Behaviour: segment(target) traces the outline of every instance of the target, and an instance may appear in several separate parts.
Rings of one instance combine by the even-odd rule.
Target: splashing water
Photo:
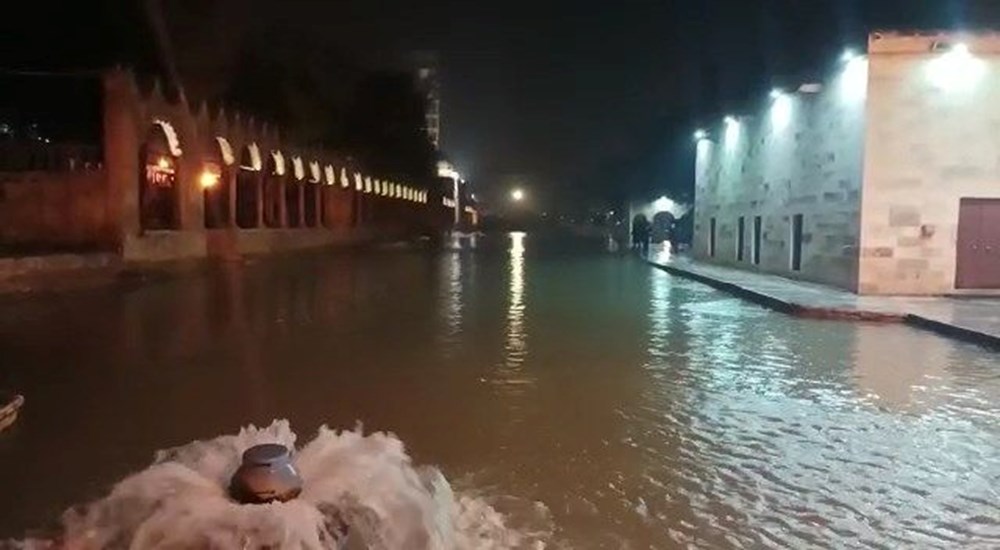
[[[250,425],[238,433],[159,452],[152,466],[119,482],[105,499],[68,511],[63,518],[64,532],[59,543],[30,540],[17,545],[29,549],[56,547],[77,550],[112,548],[340,548],[344,543],[339,527],[345,522],[350,528],[349,548],[430,550],[544,548],[553,531],[547,510],[537,502],[531,527],[515,528],[483,498],[456,496],[444,476],[434,467],[414,467],[401,441],[391,434],[379,433],[364,435],[360,427],[352,431],[335,431],[323,426],[316,437],[292,457],[305,485],[299,498],[285,503],[241,505],[228,498],[228,481],[239,465],[243,451],[260,443],[279,443],[295,450],[296,437],[287,421],[281,419],[262,429]]]

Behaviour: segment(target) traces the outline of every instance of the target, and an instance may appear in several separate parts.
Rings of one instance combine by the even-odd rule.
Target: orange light
[[[217,185],[219,181],[220,177],[218,174],[208,171],[204,171],[200,176],[199,181],[202,188],[206,189],[211,188]]]
[[[165,170],[169,168],[170,164],[169,160],[165,157],[159,157],[158,161],[157,162],[157,166],[161,169]]]

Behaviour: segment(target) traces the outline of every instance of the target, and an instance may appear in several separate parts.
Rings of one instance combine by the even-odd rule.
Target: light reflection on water
[[[556,544],[575,548],[998,547],[1000,541],[1000,375],[994,353],[902,327],[799,320],[770,312],[694,283],[672,278],[627,257],[600,254],[594,246],[515,233],[435,254],[397,253],[295,258],[132,289],[0,305],[0,383],[28,394],[28,410],[16,430],[0,439],[0,537],[43,523],[71,504],[97,495],[115,479],[146,464],[155,449],[232,431],[239,425],[285,416],[306,432],[322,423],[395,431],[421,463],[436,463],[458,487],[501,499],[495,506],[515,516],[530,514],[533,501],[545,503],[559,528]]]
[[[524,324],[526,311],[525,298],[525,277],[524,268],[525,260],[524,233],[520,232],[510,233],[511,243],[510,249],[509,290],[505,348],[506,352],[505,357],[507,366],[513,368],[523,364],[527,351],[527,343]]]

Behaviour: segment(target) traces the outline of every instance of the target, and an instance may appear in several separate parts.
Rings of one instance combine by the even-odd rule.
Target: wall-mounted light
[[[849,101],[859,101],[865,99],[867,95],[868,79],[868,59],[864,56],[854,55],[846,64],[840,78],[840,87],[843,98]]]
[[[220,180],[220,176],[219,174],[209,170],[204,170],[201,174],[199,178],[199,183],[203,189],[209,189],[214,187],[218,184]]]
[[[730,115],[724,118],[725,128],[725,141],[727,149],[733,149],[735,148],[740,137],[740,121],[735,117]]]
[[[699,129],[694,132],[694,140],[697,141],[708,139],[708,132],[703,129]]]
[[[793,114],[793,101],[791,96],[778,90],[772,90],[771,94],[772,102],[770,115],[773,129],[779,131],[784,129],[790,124]]]
[[[974,88],[986,74],[987,68],[984,62],[973,55],[968,45],[963,43],[953,45],[928,63],[927,68],[927,78],[934,87],[949,92],[967,92]]]

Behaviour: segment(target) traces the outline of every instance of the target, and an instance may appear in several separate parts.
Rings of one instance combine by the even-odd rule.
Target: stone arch
[[[237,226],[241,228],[254,228],[260,226],[259,211],[262,162],[259,149],[256,143],[251,142],[242,148],[239,163],[239,167],[236,177],[236,209],[235,216]]]
[[[182,153],[177,135],[173,128],[167,121],[155,120],[147,130],[140,150],[139,207],[140,227],[144,230],[174,230],[180,227],[180,182],[178,177],[179,167],[178,159]]]
[[[676,221],[674,214],[668,211],[659,211],[654,214],[651,221],[650,240],[654,243],[660,243],[665,241],[669,241],[674,230],[675,221]]]

